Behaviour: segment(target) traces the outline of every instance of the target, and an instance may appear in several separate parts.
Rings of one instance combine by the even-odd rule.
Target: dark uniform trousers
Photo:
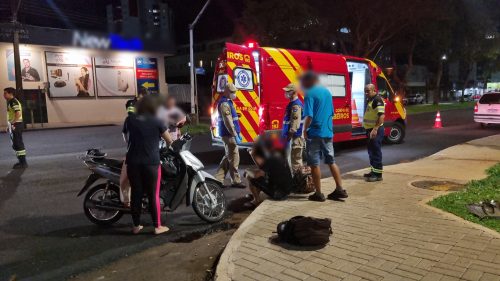
[[[17,122],[13,124],[15,128],[16,129],[12,130],[12,141],[13,145],[12,146],[16,153],[16,155],[20,160],[26,157],[26,152],[23,140],[22,133],[24,129],[24,125],[23,122]]]
[[[384,138],[384,127],[382,126],[378,128],[376,139],[370,139],[370,134],[373,129],[367,129],[366,133],[368,138],[368,152],[369,156],[370,164],[372,168],[372,173],[379,175],[381,175],[383,171],[382,156],[382,152],[381,148],[382,146],[382,142]]]

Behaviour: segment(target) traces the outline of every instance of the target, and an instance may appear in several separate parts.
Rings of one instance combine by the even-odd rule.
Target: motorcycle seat
[[[112,159],[108,158],[104,158],[100,159],[95,159],[95,161],[99,163],[107,166],[111,168],[120,169],[121,169],[123,164],[123,160]]]

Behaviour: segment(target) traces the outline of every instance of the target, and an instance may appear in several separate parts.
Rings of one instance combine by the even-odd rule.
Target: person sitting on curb
[[[285,150],[281,141],[277,136],[261,136],[256,142],[254,146],[249,152],[257,166],[256,168],[251,168],[246,170],[245,175],[249,184],[249,189],[251,193],[252,201],[248,202],[247,207],[254,208],[259,205],[262,201],[260,194],[261,191],[274,200],[283,200],[291,193],[293,186],[292,175],[285,154]]]

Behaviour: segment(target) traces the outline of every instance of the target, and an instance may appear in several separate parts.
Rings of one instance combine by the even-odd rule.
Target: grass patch
[[[436,198],[428,203],[430,205],[451,213],[464,219],[484,226],[500,232],[500,220],[498,219],[486,218],[481,220],[466,209],[466,204],[493,199],[497,201],[500,200],[500,162],[486,171],[488,175],[485,179],[479,180],[474,180],[469,182],[464,190],[447,194]]]
[[[188,128],[189,127],[189,133],[192,135],[196,135],[208,133],[210,132],[210,125],[207,123],[201,123],[197,124],[192,124],[189,126],[184,126],[186,127],[181,128],[181,133],[183,133],[187,132]]]
[[[471,101],[473,102],[461,102],[446,104],[432,105],[434,104],[414,105],[410,105],[406,107],[406,112],[410,115],[419,113],[430,112],[435,112],[438,110],[442,111],[446,110],[463,109],[473,108],[475,104],[475,102]]]

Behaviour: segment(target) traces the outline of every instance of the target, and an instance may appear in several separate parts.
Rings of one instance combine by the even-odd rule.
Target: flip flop
[[[250,202],[246,202],[242,205],[249,210],[253,210],[261,203],[257,204],[256,204],[252,201],[248,201]]]
[[[481,219],[488,218],[500,219],[500,204],[497,202],[493,200],[485,200],[478,203],[468,204],[466,207],[470,213],[471,213],[477,216]]]

